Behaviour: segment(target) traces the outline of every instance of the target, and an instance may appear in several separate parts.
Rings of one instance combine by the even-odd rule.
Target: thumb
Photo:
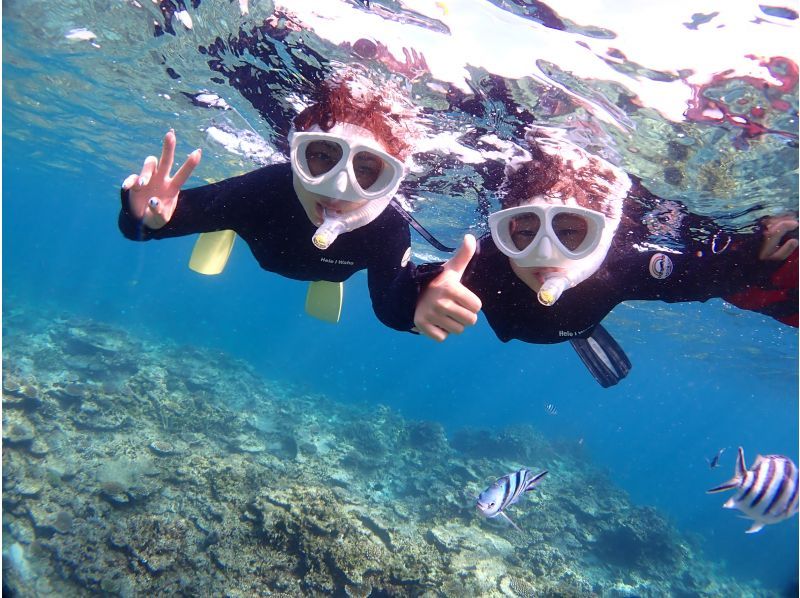
[[[477,243],[475,237],[470,234],[466,234],[461,245],[455,255],[444,266],[445,270],[456,273],[460,279],[474,255],[476,251]]]

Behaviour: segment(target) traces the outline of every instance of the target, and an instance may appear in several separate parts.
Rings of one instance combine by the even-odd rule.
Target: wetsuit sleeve
[[[375,236],[383,250],[377,252],[368,269],[368,284],[374,312],[380,321],[385,325],[398,331],[410,331],[414,325],[414,315],[419,294],[426,284],[441,271],[441,265],[419,267],[410,261],[410,234],[408,226],[404,220],[393,215],[389,223],[377,230]]]
[[[728,296],[750,288],[769,284],[769,280],[780,264],[759,260],[758,255],[763,236],[760,230],[754,233],[740,234],[720,232],[705,236],[702,240],[684,238],[685,246],[680,253],[664,251],[640,251],[629,259],[625,259],[614,265],[614,269],[626,282],[622,284],[623,299],[655,299],[667,302],[700,301]]]
[[[164,227],[155,230],[147,227],[130,212],[128,194],[124,189],[121,193],[121,209],[118,220],[119,228],[126,238],[139,241],[177,237],[193,234],[223,230],[232,230],[239,232],[252,221],[261,203],[258,198],[269,192],[268,173],[267,169],[260,169],[250,173],[208,185],[181,191],[175,211],[171,219]]]
[[[372,237],[375,241],[374,253],[368,267],[368,286],[374,313],[384,325],[399,331],[409,331],[413,326],[413,308],[416,304],[416,294],[413,275],[414,265],[410,261],[410,234],[407,224],[398,218],[389,218],[382,221],[380,228],[376,228]]]
[[[409,331],[414,327],[414,318],[417,302],[422,291],[442,270],[442,263],[417,265],[411,262],[401,269],[387,287],[388,293],[384,298],[377,301],[373,298],[373,306],[378,317],[384,324],[396,330]]]

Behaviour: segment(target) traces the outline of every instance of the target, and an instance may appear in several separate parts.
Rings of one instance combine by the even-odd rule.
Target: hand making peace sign
[[[160,229],[171,219],[177,205],[178,195],[181,188],[201,159],[201,150],[197,149],[191,153],[172,178],[170,174],[174,161],[176,138],[174,131],[170,130],[165,134],[160,161],[154,156],[147,157],[139,174],[132,174],[125,179],[121,188],[129,192],[129,208],[131,213],[151,229]]]

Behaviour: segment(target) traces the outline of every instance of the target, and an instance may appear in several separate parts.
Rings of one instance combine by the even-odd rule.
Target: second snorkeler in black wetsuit
[[[624,300],[705,301],[714,297],[731,298],[736,305],[766,313],[787,324],[797,326],[797,239],[783,240],[785,234],[798,226],[793,216],[764,220],[758,233],[739,234],[723,230],[710,219],[689,213],[680,203],[654,197],[640,183],[611,164],[539,129],[529,132],[530,154],[507,167],[503,209],[489,216],[490,233],[477,242],[469,236],[460,250],[421,294],[415,317],[417,330],[439,341],[471,324],[479,308],[501,341],[516,339],[532,343],[554,343],[577,339],[590,339],[604,317]],[[593,344],[575,346],[585,361],[582,349],[592,350]],[[759,303],[751,299],[754,293],[769,298]]]
[[[406,216],[392,199],[404,177],[413,136],[410,107],[384,101],[362,75],[346,74],[324,83],[318,102],[302,111],[295,119],[295,130],[290,137],[291,164],[271,165],[238,177],[181,192],[181,188],[201,159],[200,150],[194,151],[171,178],[176,140],[172,130],[165,137],[160,161],[148,156],[140,173],[130,175],[123,184],[119,228],[131,240],[160,239],[221,230],[233,230],[246,241],[262,268],[290,278],[309,281],[343,281],[359,270],[367,269],[370,294],[376,314],[385,325],[404,331],[413,326],[413,303],[418,291],[410,261],[410,236]],[[397,297],[405,298],[406,309],[397,309]]]

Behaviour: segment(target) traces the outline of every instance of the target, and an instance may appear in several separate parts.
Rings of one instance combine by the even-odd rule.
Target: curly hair
[[[609,194],[618,176],[604,161],[593,157],[587,163],[577,166],[572,159],[566,159],[557,153],[548,153],[534,138],[527,138],[530,148],[531,159],[524,162],[515,169],[508,169],[503,185],[502,208],[516,207],[532,197],[543,195],[551,199],[562,198],[574,198],[579,205],[608,215],[609,208],[608,204]]]
[[[353,92],[353,76],[327,81],[322,84],[317,101],[299,113],[293,122],[297,131],[305,131],[317,124],[323,131],[328,131],[338,123],[346,123],[360,126],[371,131],[388,152],[403,161],[411,153],[411,146],[405,138],[402,126],[403,115],[395,113],[390,105],[386,104],[376,91],[366,90],[357,97]]]

